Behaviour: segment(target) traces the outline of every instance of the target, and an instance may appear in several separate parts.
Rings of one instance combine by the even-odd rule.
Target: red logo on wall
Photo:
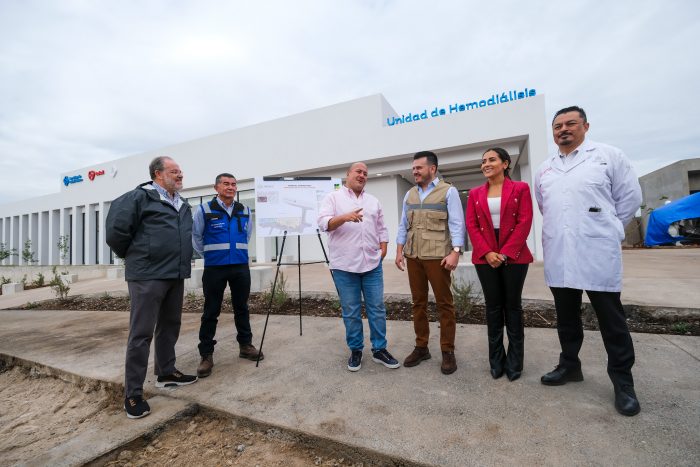
[[[105,172],[104,170],[94,171],[92,170],[88,172],[88,177],[90,181],[93,181],[94,180],[96,176],[100,176],[105,174]]]

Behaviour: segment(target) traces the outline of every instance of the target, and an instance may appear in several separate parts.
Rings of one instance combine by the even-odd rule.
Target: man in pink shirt
[[[384,304],[382,261],[387,252],[388,232],[384,222],[382,209],[378,199],[364,191],[368,173],[367,165],[357,161],[348,168],[346,184],[338,190],[327,195],[322,202],[318,219],[318,228],[328,233],[331,271],[339,295],[346,332],[346,341],[352,353],[348,361],[348,370],[357,371],[361,368],[362,352],[364,345],[363,326],[361,316],[362,297],[370,329],[370,338],[372,345],[373,360],[390,368],[397,368],[401,365],[386,349],[386,312]]]

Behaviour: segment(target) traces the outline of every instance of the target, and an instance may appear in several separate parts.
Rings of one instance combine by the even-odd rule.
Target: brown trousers
[[[440,322],[440,341],[441,351],[454,351],[454,347],[456,328],[456,318],[451,289],[451,272],[442,267],[440,259],[426,260],[406,258],[409,281],[413,303],[412,307],[414,328],[416,336],[416,347],[427,347],[429,339],[429,321],[427,312],[428,290],[429,282],[435,296]]]

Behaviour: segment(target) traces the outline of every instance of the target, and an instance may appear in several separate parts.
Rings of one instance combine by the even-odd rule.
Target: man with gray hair
[[[128,284],[131,305],[129,337],[127,342],[125,372],[125,409],[129,418],[140,418],[150,414],[150,407],[143,397],[143,385],[146,376],[151,342],[155,333],[155,358],[154,371],[157,377],[156,386],[160,388],[187,385],[197,381],[197,377],[183,374],[175,368],[175,345],[179,336],[185,278],[190,278],[192,250],[191,242],[192,216],[189,204],[180,198],[178,192],[182,187],[183,176],[179,166],[171,157],[162,156],[154,158],[149,166],[150,180],[112,201],[106,221],[106,242],[118,257],[125,259],[125,278]]]

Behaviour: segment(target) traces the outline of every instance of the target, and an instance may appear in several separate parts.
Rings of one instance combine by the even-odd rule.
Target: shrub
[[[289,297],[287,290],[286,277],[285,279],[284,273],[280,270],[275,290],[273,290],[273,282],[271,282],[268,290],[262,294],[263,301],[268,303],[272,302],[273,307],[278,308],[282,307]]]
[[[12,256],[17,256],[17,252],[16,249],[6,249],[6,247],[5,243],[0,243],[0,261],[4,260]]]
[[[478,293],[474,292],[473,287],[471,282],[458,281],[452,281],[451,289],[453,296],[453,300],[457,317],[462,318],[470,314],[473,310],[475,306],[479,304],[481,300]]]
[[[60,300],[64,300],[67,298],[70,287],[62,278],[58,272],[55,265],[52,269],[53,277],[49,284],[49,285]]]
[[[36,263],[39,261],[35,258],[35,254],[32,250],[32,243],[30,239],[27,239],[24,243],[24,247],[22,251],[22,258],[25,263],[32,264]]]
[[[37,272],[37,278],[31,283],[36,287],[43,287],[45,284],[45,277],[40,271],[38,274]]]
[[[680,334],[684,334],[690,331],[690,326],[688,323],[681,321],[682,322],[674,323],[671,327],[672,331]]]

